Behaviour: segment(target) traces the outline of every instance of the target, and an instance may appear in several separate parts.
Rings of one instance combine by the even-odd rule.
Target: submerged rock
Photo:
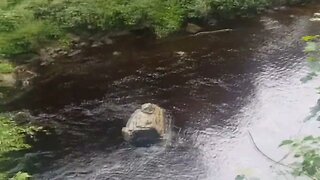
[[[28,111],[19,111],[21,112],[17,112],[13,117],[13,119],[16,123],[20,124],[24,124],[32,122],[35,122],[35,117],[31,115],[32,114]]]
[[[218,22],[216,19],[212,18],[208,19],[208,25],[212,26],[216,26]]]
[[[151,143],[156,142],[164,138],[167,132],[168,128],[168,124],[165,117],[165,110],[154,104],[148,103],[141,105],[141,109],[137,109],[131,116],[127,123],[126,127],[121,130],[125,140],[138,145],[150,144]]]

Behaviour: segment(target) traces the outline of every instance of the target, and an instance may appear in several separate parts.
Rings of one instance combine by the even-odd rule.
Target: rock
[[[31,86],[31,83],[34,78],[38,76],[35,72],[28,70],[29,69],[25,66],[22,65],[15,68],[15,78],[18,86],[22,88],[27,88]]]
[[[16,123],[20,124],[24,124],[32,122],[35,122],[35,117],[31,115],[32,114],[28,111],[19,111],[21,112],[17,112],[14,116],[13,119]]]
[[[93,42],[91,46],[92,48],[99,47],[103,45],[103,43],[99,41],[94,41],[96,42]]]
[[[214,26],[217,25],[218,21],[215,19],[214,18],[210,18],[208,21],[208,23],[210,26]]]
[[[53,62],[54,61],[52,57],[50,56],[51,50],[52,49],[41,49],[39,53],[40,57],[40,61],[41,61],[40,65],[43,66],[45,66]]]
[[[314,17],[310,19],[310,21],[317,22],[319,22],[320,20],[320,13],[314,13]]]
[[[76,50],[71,52],[67,55],[70,57],[76,56],[77,55],[81,53],[81,50]]]
[[[319,22],[320,20],[320,18],[311,18],[310,21],[315,22]]]
[[[113,44],[113,40],[110,38],[108,37],[110,36],[104,36],[104,38],[103,36],[101,40],[104,44],[108,45],[112,45]]]
[[[126,127],[122,128],[122,133],[125,140],[134,144],[139,145],[145,145],[156,142],[164,138],[168,130],[168,124],[165,117],[165,110],[156,105],[149,103],[141,105],[141,109],[137,109],[131,116],[126,125]]]
[[[288,8],[285,6],[277,6],[279,7],[274,7],[273,10],[278,11],[282,10],[286,10]]]
[[[14,73],[9,73],[11,74],[0,74],[0,87],[14,87],[16,84],[16,79]]]
[[[174,53],[177,54],[179,56],[185,56],[186,54],[187,53],[182,51],[178,51]]]
[[[79,45],[79,47],[84,47],[88,46],[88,43],[84,42],[81,42]]]
[[[203,29],[201,27],[197,25],[192,23],[188,23],[186,27],[186,32],[191,33],[196,33],[201,31]]]
[[[78,36],[74,34],[68,34],[68,36],[71,40],[72,43],[79,43],[81,40],[80,36]]]
[[[121,52],[117,51],[114,51],[113,54],[114,56],[118,56],[121,55]]]
[[[319,18],[320,17],[320,13],[314,13],[314,17],[317,18]]]

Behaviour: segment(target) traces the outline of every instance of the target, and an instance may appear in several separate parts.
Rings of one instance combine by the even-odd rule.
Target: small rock
[[[203,29],[201,27],[197,25],[192,23],[188,23],[186,27],[186,32],[191,33],[196,33],[201,31]]]
[[[81,42],[79,45],[79,47],[85,47],[89,45],[85,42]]]
[[[94,41],[96,42],[93,42],[91,46],[92,48],[97,47],[99,47],[103,45],[103,43],[99,41]]]
[[[280,6],[279,9],[282,10],[286,10],[288,8],[285,6]]]
[[[69,34],[69,36],[71,40],[72,43],[76,43],[80,42],[81,38],[78,36],[73,34]]]
[[[187,53],[182,51],[179,51],[175,52],[175,53],[180,56],[183,56]]]
[[[208,24],[211,26],[215,26],[216,25],[218,21],[216,19],[212,18],[211,17],[208,21]]]
[[[55,49],[54,50],[55,53],[59,53],[64,50],[61,48],[57,48]]]
[[[120,31],[111,33],[108,35],[114,37],[125,36],[131,34],[131,32],[127,30],[123,30],[125,31]]]
[[[50,54],[54,53],[53,52],[53,50],[51,49],[41,49],[39,53],[40,57],[41,63],[40,65],[45,66],[43,65],[47,65],[54,61]]]
[[[277,11],[282,10],[286,10],[288,8],[285,6],[281,6],[277,7],[272,8]]]
[[[272,9],[266,9],[265,12],[268,13],[273,13],[276,12]]]
[[[315,22],[319,22],[320,20],[320,18],[311,18],[310,21]]]
[[[76,50],[68,54],[69,57],[72,57],[81,53],[81,50]]]
[[[15,76],[17,83],[17,85],[23,88],[31,87],[30,86],[31,84],[33,79],[38,75],[34,72],[27,69],[27,67],[23,66],[18,66],[15,71]]]
[[[108,45],[112,45],[113,44],[113,40],[111,39],[107,36],[103,37],[101,40],[104,44]]]
[[[277,11],[281,9],[279,7],[275,7],[274,6],[273,10]]]
[[[60,54],[64,56],[69,54],[68,53],[67,51],[66,51],[62,51]]]
[[[113,54],[114,56],[118,56],[121,55],[121,52],[117,51],[114,51]]]
[[[320,13],[314,13],[314,17],[319,18],[320,18]]]

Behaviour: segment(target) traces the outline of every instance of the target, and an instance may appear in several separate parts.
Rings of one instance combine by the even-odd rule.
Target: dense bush
[[[281,3],[299,1],[297,0],[213,0],[90,0],[92,1],[84,0],[3,0],[0,4],[0,54],[10,56],[28,52],[34,52],[38,50],[39,46],[43,47],[43,43],[47,43],[64,38],[66,33],[84,31],[93,33],[99,31],[109,31],[128,30],[145,27],[151,29],[160,37],[165,36],[172,32],[177,31],[188,18],[199,18],[211,15],[219,17],[230,17],[258,11],[272,3]]]

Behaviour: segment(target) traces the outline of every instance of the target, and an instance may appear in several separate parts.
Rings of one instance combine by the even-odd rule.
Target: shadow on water
[[[29,109],[36,118],[37,122],[54,128],[55,139],[40,141],[39,150],[54,141],[63,155],[53,161],[36,177],[43,179],[146,179],[152,178],[163,179],[204,179],[214,177],[218,179],[228,179],[234,177],[232,173],[227,173],[240,163],[241,157],[232,166],[225,163],[232,163],[229,157],[235,156],[230,149],[237,148],[241,151],[250,152],[251,147],[237,146],[238,140],[249,125],[270,120],[260,116],[265,113],[302,103],[312,106],[312,102],[294,99],[297,93],[294,88],[305,90],[306,88],[294,80],[307,74],[300,38],[306,34],[318,32],[319,28],[307,20],[320,6],[299,8],[290,8],[280,11],[272,11],[262,17],[226,22],[218,26],[225,28],[233,28],[234,32],[196,36],[178,36],[163,40],[133,36],[116,38],[114,45],[86,49],[81,53],[72,57],[64,57],[49,66],[38,69],[41,75],[36,81],[33,89],[20,99],[9,104],[6,108],[10,110]],[[133,148],[122,141],[121,129],[132,112],[145,102],[156,103],[168,110],[173,118],[175,126],[178,127],[174,141],[170,147],[154,146],[147,148]],[[305,116],[298,111],[291,116]],[[259,162],[259,154],[255,156],[254,162]],[[268,166],[267,162],[260,162],[263,165]],[[313,93],[312,98],[318,97]],[[278,98],[273,101],[273,96]]]

